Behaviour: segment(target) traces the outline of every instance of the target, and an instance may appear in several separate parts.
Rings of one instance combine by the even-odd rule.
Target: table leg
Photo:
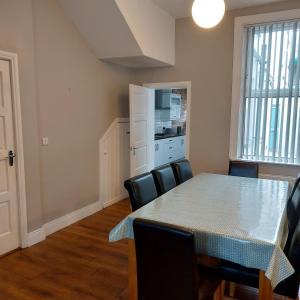
[[[128,268],[129,288],[129,300],[136,300],[138,299],[137,288],[137,276],[136,259],[135,244],[134,240],[130,239],[128,241]]]
[[[264,271],[260,271],[259,276],[259,300],[272,300],[273,298],[273,292],[271,284],[269,279],[265,276],[265,272]]]

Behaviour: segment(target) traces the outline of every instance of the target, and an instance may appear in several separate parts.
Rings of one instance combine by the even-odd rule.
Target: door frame
[[[16,164],[16,174],[17,196],[18,206],[19,212],[19,230],[20,234],[19,241],[19,245],[23,248],[27,247],[27,236],[28,232],[27,211],[26,199],[25,176],[24,158],[23,139],[21,109],[20,90],[19,79],[18,58],[17,54],[4,51],[0,51],[0,59],[3,60],[8,61],[10,66],[10,73],[12,97],[13,124],[14,128],[14,132],[15,148],[17,157]]]
[[[178,82],[172,82],[152,83],[144,83],[143,86],[146,87],[156,89],[187,89],[187,106],[186,125],[186,145],[185,149],[186,153],[186,158],[190,160],[190,126],[191,106],[191,92],[192,82],[190,81],[182,81]]]

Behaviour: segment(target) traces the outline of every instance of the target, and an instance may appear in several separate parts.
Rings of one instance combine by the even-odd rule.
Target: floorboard
[[[51,235],[43,242],[26,249],[16,251],[0,259],[0,300],[45,300],[49,299],[62,300],[105,300],[128,299],[127,276],[127,241],[122,241],[114,243],[108,243],[108,237],[109,231],[130,212],[129,201],[123,200],[79,222]],[[257,299],[257,290],[238,287],[236,297],[245,300],[252,300]]]

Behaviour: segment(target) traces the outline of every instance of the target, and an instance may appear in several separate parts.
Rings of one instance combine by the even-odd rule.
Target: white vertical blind
[[[300,21],[289,21],[285,22],[252,26],[246,27],[247,41],[245,64],[245,71],[241,143],[241,149],[240,158],[248,160],[276,162],[295,164],[300,164],[300,103],[299,98],[300,90],[299,86],[300,78]]]

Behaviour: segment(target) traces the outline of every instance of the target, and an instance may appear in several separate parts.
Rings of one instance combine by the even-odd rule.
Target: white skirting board
[[[43,227],[40,228],[31,232],[27,234],[27,241],[26,246],[29,247],[42,241],[46,239],[46,235],[45,231]]]
[[[56,219],[47,223],[43,226],[45,230],[46,236],[47,236],[70,225],[75,223],[101,210],[102,210],[102,205],[100,201],[96,202],[68,214],[62,217]]]
[[[128,194],[126,193],[124,193],[112,199],[111,200],[104,203],[103,206],[105,208],[114,204],[118,202],[127,198],[128,198]]]
[[[103,206],[101,202],[97,201],[97,202],[93,203],[82,208],[65,215],[61,217],[51,221],[45,224],[40,228],[32,232],[28,233],[27,240],[27,248],[46,239],[46,235],[47,236],[66,227],[83,219],[101,210],[102,210]]]

